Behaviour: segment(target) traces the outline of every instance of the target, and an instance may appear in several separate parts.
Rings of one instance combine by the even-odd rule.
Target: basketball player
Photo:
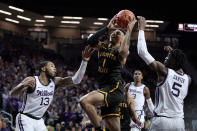
[[[75,75],[71,77],[72,76],[61,78],[63,77],[55,77],[56,73],[56,69],[54,63],[47,61],[41,62],[40,67],[41,72],[39,76],[29,77],[26,78],[11,91],[11,96],[15,97],[21,93],[24,92],[24,99],[23,104],[16,118],[16,131],[47,131],[46,127],[42,118],[44,114],[50,105],[52,101],[55,89],[59,87],[64,87],[68,85],[77,84],[79,84],[83,77],[87,66],[87,62],[88,62],[94,50],[89,46],[86,46],[85,50],[82,53],[82,59],[83,59],[79,69],[78,70],[75,74]]]
[[[191,83],[191,79],[188,75],[184,73],[182,69],[185,59],[185,55],[181,50],[177,49],[171,50],[165,60],[163,64],[158,61],[155,60],[149,53],[147,49],[144,33],[145,25],[146,27],[146,22],[144,17],[139,17],[138,26],[139,30],[137,48],[139,56],[157,73],[158,79],[158,84],[156,90],[156,95],[154,112],[154,116],[155,116],[152,120],[150,127],[150,131],[185,131],[184,117],[183,106],[184,102],[184,98],[186,97],[188,91],[188,87]]]
[[[142,127],[142,125],[143,125],[141,121],[139,121],[135,111],[134,102],[133,98],[128,92],[128,90],[130,85],[129,83],[125,85],[124,90],[124,95],[123,99],[119,105],[120,119],[121,131],[130,131],[131,129],[130,122],[131,124],[131,117],[134,123],[135,122],[137,126]]]
[[[136,20],[128,24],[128,26],[126,34],[124,35],[122,31],[118,30],[113,31],[111,35],[110,36],[110,42],[107,43],[107,46],[98,41],[99,37],[103,36],[104,34],[110,30],[115,28],[116,27],[116,17],[115,15],[109,23],[108,26],[103,28],[93,35],[88,39],[88,43],[92,46],[96,46],[98,50],[98,74],[99,72],[98,79],[99,87],[100,89],[93,91],[86,95],[81,98],[80,103],[82,107],[95,127],[96,131],[100,131],[102,130],[95,106],[102,106],[101,109],[101,115],[104,120],[106,128],[107,128],[111,131],[120,131],[120,115],[118,109],[119,104],[123,98],[123,82],[121,76],[121,71],[126,62],[127,56],[129,55],[130,37],[133,28],[136,22]]]
[[[130,128],[131,119],[132,117],[132,119],[136,124],[137,125],[140,127],[142,126],[142,123],[139,121],[135,111],[134,103],[133,98],[132,96],[128,94],[128,89],[130,85],[129,82],[124,88],[124,95],[122,100],[119,105],[120,121],[121,131],[130,131],[131,127]],[[87,117],[85,121],[85,118],[82,125],[92,124],[91,123]],[[98,121],[102,121],[102,119],[99,115],[100,120]],[[108,131],[108,129],[106,129],[104,130]]]
[[[143,127],[144,127],[144,120],[145,122],[144,116],[145,118],[144,113],[144,109],[143,109],[145,102],[145,98],[148,105],[150,111],[153,112],[154,106],[152,102],[152,100],[150,96],[150,92],[148,87],[145,86],[142,82],[143,76],[141,71],[139,70],[135,70],[133,76],[134,82],[128,83],[129,84],[128,93],[133,96],[135,111],[137,115],[137,117],[143,124],[142,128]],[[137,124],[132,121],[131,122],[131,130],[134,131],[139,131],[142,129]]]

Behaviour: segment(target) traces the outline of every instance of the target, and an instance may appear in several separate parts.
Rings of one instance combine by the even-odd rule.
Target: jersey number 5
[[[176,96],[177,98],[179,96],[180,92],[179,88],[183,87],[182,86],[181,84],[174,82],[173,86],[172,87],[173,91],[172,89],[172,95]]]
[[[49,105],[49,101],[50,99],[48,97],[44,98],[42,96],[41,100],[41,104],[39,105]]]

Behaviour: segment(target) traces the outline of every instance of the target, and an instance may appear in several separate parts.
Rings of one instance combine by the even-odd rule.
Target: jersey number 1
[[[48,97],[44,98],[42,96],[41,100],[41,104],[39,105],[49,105],[49,98]]]
[[[179,96],[180,92],[179,88],[183,87],[182,86],[181,84],[174,82],[173,87],[172,85],[173,92],[172,90],[172,95],[176,96],[177,98]]]
[[[102,66],[104,67],[106,62],[106,58],[104,58],[103,65]]]

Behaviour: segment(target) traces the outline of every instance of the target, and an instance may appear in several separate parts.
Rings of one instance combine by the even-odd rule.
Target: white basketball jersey
[[[141,86],[136,86],[135,87],[134,82],[132,82],[129,87],[128,92],[129,94],[133,96],[134,102],[135,110],[141,110],[142,112],[143,108],[145,102],[144,89],[145,85],[142,84]]]
[[[160,85],[158,85],[156,89],[155,102],[155,107],[154,111],[157,115],[169,117],[178,118],[184,118],[183,105],[184,107],[184,98],[186,97],[188,90],[189,83],[189,79],[188,75],[184,74],[179,74],[173,70],[172,69],[168,69],[168,73],[164,82],[160,83]]]
[[[27,90],[24,95],[24,99],[23,104],[20,110],[20,112],[29,114],[35,117],[42,118],[44,114],[50,105],[53,99],[54,92],[55,88],[55,84],[52,79],[51,81],[50,79],[50,83],[47,85],[43,85],[40,81],[38,77],[39,76],[34,76],[35,80],[35,89],[33,93],[27,93]]]

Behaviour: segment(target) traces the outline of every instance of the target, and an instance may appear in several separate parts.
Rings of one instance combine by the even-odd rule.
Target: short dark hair
[[[39,68],[40,72],[42,71],[41,68],[45,66],[50,62],[52,61],[41,61],[40,64]]]
[[[173,68],[176,70],[177,70],[183,67],[186,57],[184,53],[183,54],[182,50],[178,49],[175,49],[171,51],[170,54],[170,55],[173,59],[174,57],[175,63]]]
[[[133,75],[136,71],[140,71],[142,74],[142,70],[140,69],[135,69],[133,73]]]

